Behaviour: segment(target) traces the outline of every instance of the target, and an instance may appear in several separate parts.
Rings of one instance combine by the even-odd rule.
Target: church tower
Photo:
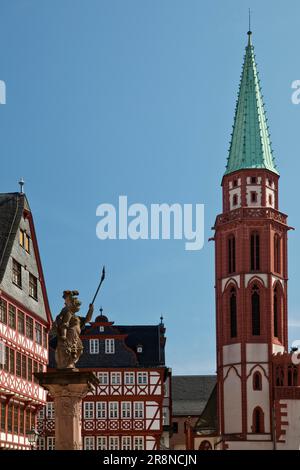
[[[223,212],[217,216],[215,224],[216,296],[218,398],[218,412],[220,432],[226,449],[252,449],[258,447],[271,449],[274,437],[272,355],[287,350],[287,230],[287,216],[279,211],[279,174],[274,160],[252,42],[252,34],[249,30],[242,73],[226,170],[222,180],[223,202]]]

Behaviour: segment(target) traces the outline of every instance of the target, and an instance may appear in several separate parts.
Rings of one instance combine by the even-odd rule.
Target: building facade
[[[150,326],[116,326],[102,312],[94,321],[86,326],[81,335],[84,348],[84,352],[77,365],[80,369],[94,372],[99,380],[99,386],[84,398],[82,408],[82,426],[83,448],[87,450],[132,450],[152,450],[169,447],[170,415],[170,385],[171,371],[165,365],[165,328],[162,322],[158,325]],[[38,426],[39,437],[38,444],[38,449],[51,449],[55,448],[54,435],[54,424],[55,412],[50,396],[48,403],[39,413]],[[53,350],[50,365],[53,365]]]
[[[29,449],[30,445],[26,435],[36,424],[36,416],[39,408],[45,404],[46,396],[44,389],[39,386],[33,372],[45,371],[48,363],[48,334],[51,322],[51,318],[42,268],[34,226],[32,214],[25,194],[21,192],[0,194],[0,404],[1,408],[0,421],[0,449]]]

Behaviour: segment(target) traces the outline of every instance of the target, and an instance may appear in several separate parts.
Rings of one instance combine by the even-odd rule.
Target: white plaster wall
[[[272,344],[272,350],[273,354],[282,353],[284,352],[284,346],[276,344]]]
[[[300,450],[300,400],[280,400],[280,403],[283,403],[287,405],[287,409],[283,410],[287,412],[287,417],[283,417],[282,420],[288,422],[288,426],[282,426],[282,428],[286,430],[286,434],[280,437],[286,441],[285,443],[277,443],[277,448],[281,450]]]
[[[247,430],[250,434],[252,431],[252,423],[253,411],[256,406],[260,406],[264,413],[264,420],[265,432],[270,432],[270,423],[269,400],[269,391],[268,370],[268,366],[269,365],[265,364],[261,367],[255,367],[251,372],[247,380]],[[260,371],[262,378],[262,390],[253,390],[253,375],[256,371]],[[247,376],[254,365],[248,364],[247,363]]]
[[[254,276],[253,273],[248,273],[250,274],[245,274],[245,287],[247,287],[249,283],[250,283],[252,279],[258,278],[259,279],[263,282],[265,287],[268,287],[268,275],[266,274],[257,274],[257,272]]]
[[[235,188],[229,191],[229,200],[230,210],[235,209],[241,207],[241,188],[239,187],[235,187]],[[233,196],[236,195],[237,195],[237,204],[235,205],[233,205]]]
[[[246,187],[246,203],[248,207],[261,207],[262,205],[262,190],[260,186],[254,185],[250,185]],[[257,194],[257,200],[256,202],[252,202],[251,199],[251,192],[256,192]]]
[[[226,441],[229,450],[272,450],[273,448],[273,442],[271,441],[260,442],[250,441],[240,441],[230,442]]]
[[[238,433],[242,432],[242,415],[241,392],[241,381],[235,369],[231,368],[224,382],[224,411],[225,433]],[[224,377],[226,374],[226,367],[224,371]]]
[[[237,276],[233,276],[225,278],[222,279],[222,292],[224,292],[224,290],[228,282],[228,281],[232,279],[233,280],[237,283],[238,287],[240,287],[240,275],[235,275]]]
[[[241,362],[241,343],[238,343],[234,344],[223,346],[223,365],[231,364],[235,364]]]
[[[275,193],[272,189],[266,188],[266,206],[269,207],[275,208]],[[272,204],[269,203],[269,198],[270,194],[272,197]]]
[[[247,362],[252,362],[256,363],[261,362],[268,362],[268,347],[267,343],[257,344],[259,343],[247,343],[246,346],[246,358]]]

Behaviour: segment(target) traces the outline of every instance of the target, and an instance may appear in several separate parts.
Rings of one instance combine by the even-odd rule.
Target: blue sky
[[[6,81],[8,103],[0,108],[1,163],[0,182],[2,192],[16,191],[20,175],[26,179],[26,191],[34,216],[52,312],[56,316],[61,306],[62,289],[79,289],[84,310],[92,298],[103,263],[107,268],[107,277],[96,308],[102,305],[107,315],[118,324],[156,324],[163,313],[167,334],[167,363],[175,373],[215,373],[214,245],[207,242],[215,217],[221,210],[221,179],[225,166],[248,26],[248,6],[252,11],[253,38],[276,160],[281,173],[280,188],[280,208],[289,214],[289,224],[300,227],[299,198],[299,143],[300,107],[291,103],[291,82],[300,78],[299,37],[300,3],[290,0],[288,8],[280,1],[193,0],[0,0],[0,79]],[[129,203],[205,203],[205,246],[198,252],[185,251],[183,241],[99,241],[96,237],[96,207],[103,202],[116,204],[121,194],[127,195]],[[300,252],[299,232],[289,232],[289,297],[290,341],[300,337],[300,308],[297,284],[299,277],[298,261]]]

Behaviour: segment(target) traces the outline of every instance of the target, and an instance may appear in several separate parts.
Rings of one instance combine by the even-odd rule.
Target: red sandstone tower
[[[218,404],[219,430],[224,442],[224,446],[230,449],[271,448],[274,436],[273,403],[272,355],[287,350],[287,230],[287,216],[279,211],[279,174],[274,161],[255,60],[254,49],[251,42],[251,32],[249,32],[241,79],[227,166],[222,182],[223,194],[223,213],[217,216],[215,228],[216,285],[217,363],[218,385]]]

